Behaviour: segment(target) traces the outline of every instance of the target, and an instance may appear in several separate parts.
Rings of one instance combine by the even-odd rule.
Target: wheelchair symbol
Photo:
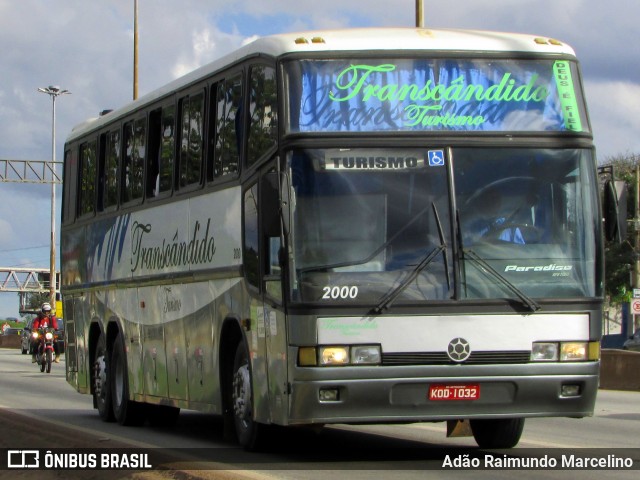
[[[445,164],[444,155],[444,151],[442,150],[431,150],[433,151],[428,151],[428,154],[429,166],[444,166]]]

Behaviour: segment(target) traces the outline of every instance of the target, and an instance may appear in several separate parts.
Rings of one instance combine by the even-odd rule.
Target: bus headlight
[[[338,346],[299,347],[298,352],[298,365],[302,367],[323,366],[366,365],[379,365],[381,362],[381,345],[342,345]]]
[[[556,361],[565,362],[588,361],[597,361],[600,357],[600,346],[599,342],[535,342],[532,344],[531,361],[549,362]]]
[[[550,342],[536,342],[532,344],[531,361],[558,361],[558,344]]]
[[[351,363],[355,365],[368,364],[366,365],[376,364],[380,364],[381,360],[381,351],[380,346],[376,345],[363,345],[359,346],[351,346]]]
[[[560,361],[582,361],[587,360],[587,342],[565,342],[561,343],[560,357]]]
[[[320,361],[320,365],[344,365],[348,364],[349,360],[349,348],[344,346],[328,346],[326,347],[320,347],[320,352],[319,357]]]

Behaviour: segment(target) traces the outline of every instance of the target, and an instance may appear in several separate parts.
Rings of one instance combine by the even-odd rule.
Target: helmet
[[[44,313],[50,313],[52,309],[50,304],[48,303],[43,303],[41,307],[41,311]]]

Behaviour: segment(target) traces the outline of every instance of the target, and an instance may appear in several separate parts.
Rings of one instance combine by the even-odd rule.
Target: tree
[[[634,236],[635,232],[630,228],[620,242],[606,242],[605,247],[605,292],[610,298],[611,303],[620,303],[629,301],[631,297],[630,272],[635,262],[636,254]],[[635,173],[636,166],[640,164],[640,156],[633,154],[627,154],[606,158],[602,166],[613,166],[614,170],[615,180],[625,182],[627,190],[626,203],[627,220],[633,219],[635,215],[636,182]]]
[[[28,293],[26,299],[26,309],[28,310],[39,311],[43,303],[50,301],[49,292],[38,292],[36,293]]]

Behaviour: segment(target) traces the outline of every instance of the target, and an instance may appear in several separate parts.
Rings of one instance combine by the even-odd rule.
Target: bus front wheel
[[[128,369],[127,362],[122,334],[120,332],[115,340],[111,357],[111,367],[110,371],[111,383],[111,395],[113,406],[113,413],[116,420],[120,425],[135,426],[142,425],[146,419],[144,412],[144,405],[129,399]]]
[[[259,435],[262,425],[253,420],[253,402],[252,379],[251,369],[247,349],[244,342],[240,341],[236,349],[231,377],[230,394],[230,403],[236,434],[239,442],[246,450],[254,450],[258,448]]]
[[[476,442],[480,448],[511,448],[516,446],[520,439],[524,426],[525,418],[512,418],[510,419],[502,419],[470,420],[470,424],[473,435]]]

